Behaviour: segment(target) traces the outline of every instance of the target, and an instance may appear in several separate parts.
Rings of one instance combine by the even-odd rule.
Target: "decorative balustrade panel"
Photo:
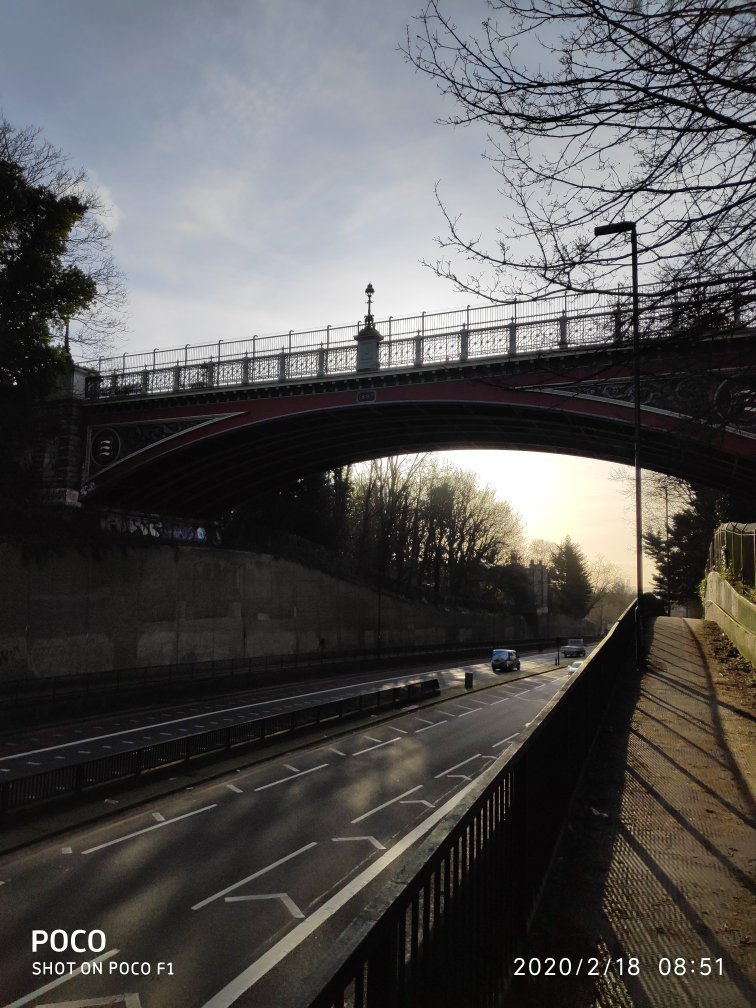
[[[612,345],[632,337],[632,299],[629,289],[593,294],[570,294],[527,301],[518,301],[377,321],[376,326],[383,337],[378,353],[379,369],[409,368],[457,363],[484,358],[534,354],[574,348]],[[88,398],[115,398],[301,380],[356,373],[357,356],[355,339],[360,325],[354,325],[199,345],[120,356],[87,363],[93,372],[87,382]],[[640,293],[640,322],[642,338],[662,338],[674,333],[698,333],[756,323],[756,286],[752,272],[699,283],[671,294],[658,287],[643,287]]]

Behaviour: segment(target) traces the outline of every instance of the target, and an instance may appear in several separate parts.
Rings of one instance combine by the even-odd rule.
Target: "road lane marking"
[[[344,906],[419,839],[424,836],[465,798],[476,782],[471,782],[425,819],[370,865],[275,944],[267,952],[252,963],[201,1006],[201,1008],[229,1008],[248,990]]]
[[[401,736],[397,736],[386,741],[380,742],[372,746],[362,749],[352,754],[355,756],[360,755],[365,753],[387,745],[397,741],[401,739]]]
[[[399,804],[420,804],[424,805],[429,808],[433,808],[436,804],[427,800],[421,799],[411,799],[409,800],[402,800]]]
[[[165,817],[159,812],[154,812],[153,811],[152,816],[157,822],[163,822],[165,821]]]
[[[307,770],[292,774],[284,778],[279,779],[264,785],[259,786],[254,789],[255,791],[259,791],[284,783],[297,779],[297,778],[317,771],[330,765],[326,763],[327,764],[322,764]]]
[[[290,764],[284,764],[284,766],[292,772],[295,773],[300,773],[299,768],[296,767]]]
[[[191,907],[192,910],[197,910],[222,897],[236,889],[289,861],[317,845],[317,842],[312,842],[280,859],[264,868],[216,893],[199,902]]]
[[[351,696],[361,695],[355,691],[365,686],[398,684],[402,681],[414,677],[408,674],[404,676],[348,684],[272,700],[266,700],[224,709],[211,713],[215,716],[243,711],[256,707],[270,705],[275,702],[282,703],[299,700],[332,692],[345,691]],[[0,757],[0,761],[23,758],[23,757],[56,749],[61,749],[76,745],[86,744],[134,732],[132,728],[83,739],[79,739],[66,743]],[[196,712],[193,714],[150,725],[141,725],[153,730],[190,720],[199,721],[208,715]],[[417,678],[434,678],[433,673],[421,673]],[[129,719],[130,724],[137,724],[136,719]]]
[[[499,747],[505,744],[518,736],[520,732],[518,732],[499,742],[493,744],[492,747],[494,748]]]
[[[139,830],[124,836],[84,850],[81,854],[89,854],[100,850],[104,848],[118,844],[135,837],[154,830],[193,816],[217,807],[217,803],[215,803],[171,819],[165,820]]]
[[[377,850],[386,850],[385,845],[381,844],[373,835],[365,836],[337,837],[332,838],[333,842],[365,841],[370,842]]]
[[[3,1006],[3,1008],[21,1008],[43,995],[73,978],[82,972],[83,964],[75,970],[65,974],[53,981],[29,994]],[[93,965],[111,958],[119,953],[120,949],[112,949],[102,954],[89,962],[90,972]]]
[[[351,821],[351,824],[357,824],[370,816],[378,812],[422,788],[424,785],[418,785],[405,792],[372,809]]]
[[[242,789],[235,785],[230,783],[224,785],[229,789],[235,792],[240,794],[244,793]]]
[[[458,763],[436,775],[435,774],[435,779],[438,779],[444,776],[474,760],[481,757],[481,753],[479,753],[463,761]]]
[[[275,899],[280,900],[289,912],[293,918],[304,919],[305,916],[287,893],[272,893],[270,894],[264,894],[233,896],[225,897],[225,902],[256,901]]]
[[[442,724],[447,723],[447,719],[443,719],[443,720],[431,723],[427,725],[423,728],[415,730],[414,734],[415,733],[420,733]]]
[[[332,747],[329,747],[329,751],[331,751],[343,757],[347,755],[347,754],[340,750]]]

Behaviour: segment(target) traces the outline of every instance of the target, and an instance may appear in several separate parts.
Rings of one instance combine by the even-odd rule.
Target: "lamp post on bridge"
[[[375,327],[372,311],[372,297],[374,290],[372,283],[368,283],[365,292],[368,298],[367,305],[368,309],[365,319],[365,325],[354,338],[357,342],[357,371],[374,371],[379,369],[379,344],[384,338]]]
[[[641,472],[641,408],[640,363],[639,289],[638,278],[638,255],[636,221],[621,221],[614,224],[598,226],[593,229],[595,237],[629,233],[631,242],[632,294],[633,306],[632,310],[633,384],[634,416],[635,511],[636,541],[636,615],[635,638],[636,668],[640,669],[644,663],[644,644],[641,608],[643,590],[642,505]]]

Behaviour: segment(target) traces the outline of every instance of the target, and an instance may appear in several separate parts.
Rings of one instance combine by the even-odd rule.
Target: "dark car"
[[[494,672],[505,671],[520,671],[520,660],[515,650],[501,648],[493,650],[491,661],[491,667]]]

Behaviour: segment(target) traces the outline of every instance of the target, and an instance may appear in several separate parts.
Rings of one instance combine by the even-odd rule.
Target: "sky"
[[[448,310],[475,303],[420,263],[439,257],[435,241],[445,225],[435,198],[435,185],[472,234],[491,233],[507,211],[485,154],[486,136],[475,128],[457,130],[437,122],[453,109],[428,78],[416,72],[399,50],[423,0],[65,0],[0,0],[0,110],[15,127],[34,126],[84,170],[110,207],[113,255],[129,291],[129,321],[116,352],[133,352],[354,323],[365,313],[365,285],[373,283],[375,318]],[[521,513],[528,537],[560,541],[569,534],[591,560],[601,555],[634,583],[634,530],[625,496],[608,477],[614,465],[548,454],[482,451],[450,454],[454,463],[471,468]],[[448,0],[457,18],[474,27],[487,13],[482,0]]]

